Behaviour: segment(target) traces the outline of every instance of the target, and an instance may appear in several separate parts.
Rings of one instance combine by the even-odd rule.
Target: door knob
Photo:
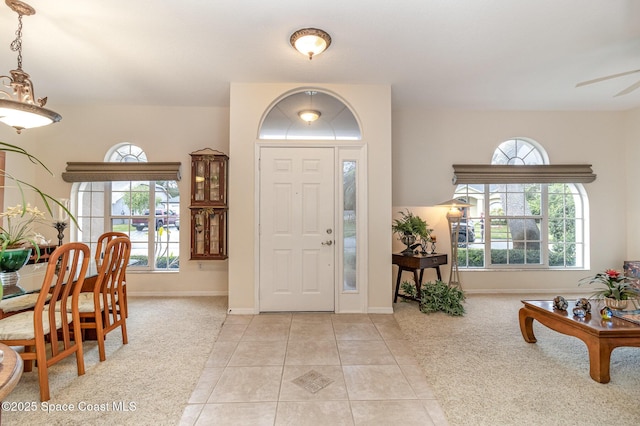
[[[323,245],[331,246],[333,243],[333,241],[331,240],[327,240],[327,241],[320,243]]]

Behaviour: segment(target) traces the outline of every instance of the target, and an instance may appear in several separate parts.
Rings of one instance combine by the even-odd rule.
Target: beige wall
[[[258,307],[256,285],[256,210],[255,203],[256,191],[255,160],[258,129],[262,118],[272,103],[288,92],[298,90],[302,87],[311,87],[334,93],[347,102],[355,113],[363,131],[363,140],[368,146],[368,189],[369,193],[368,208],[369,241],[368,250],[369,261],[368,308],[370,312],[391,312],[391,289],[388,284],[391,277],[391,237],[389,232],[381,231],[388,229],[391,219],[391,172],[390,168],[391,148],[391,95],[389,86],[349,85],[324,85],[302,86],[298,84],[231,84],[230,152],[230,189],[229,306],[231,313],[253,313]]]
[[[640,157],[640,108],[624,113],[625,120],[624,127],[626,130],[626,143],[624,167],[627,173],[627,176],[624,201],[625,200],[627,216],[626,221],[626,230],[627,252],[626,260],[640,260],[640,221],[639,217],[640,207],[639,184],[640,186],[640,168],[638,164]]]
[[[489,164],[494,150],[502,142],[513,137],[526,137],[535,140],[545,148],[552,163],[591,163],[597,176],[596,182],[584,185],[590,201],[591,270],[595,271],[611,268],[621,269],[627,254],[627,201],[630,197],[626,185],[626,114],[618,112],[540,112],[409,110],[395,110],[393,114],[393,198],[394,212],[408,206],[419,211],[440,237],[438,247],[440,251],[447,249],[449,242],[444,209],[433,206],[452,197],[455,186],[451,183],[453,163],[474,163]],[[561,290],[584,291],[577,287],[577,281],[591,272],[583,271],[485,271],[461,272],[463,287],[469,291],[552,291]],[[394,242],[396,251],[401,247]]]
[[[108,149],[119,142],[130,142],[143,148],[147,154],[149,161],[182,161],[182,180],[178,183],[182,202],[180,213],[186,223],[189,216],[188,206],[190,197],[190,152],[206,147],[228,152],[228,108],[145,107],[133,107],[112,106],[104,107],[87,106],[79,107],[61,107],[57,105],[55,109],[64,117],[60,123],[42,128],[28,130],[19,135],[4,125],[0,131],[0,141],[27,147],[51,169],[55,177],[48,176],[42,169],[35,168],[13,154],[7,161],[9,170],[20,177],[26,176],[46,192],[57,197],[69,197],[72,185],[59,178],[68,161],[102,161]],[[180,273],[132,273],[128,275],[129,293],[134,294],[227,294],[227,261],[189,261],[189,228],[185,226],[181,229],[180,258]],[[48,237],[55,241],[55,230],[45,229]],[[11,205],[11,200],[5,200],[5,205]]]
[[[445,250],[448,244],[444,209],[431,206],[452,196],[454,187],[451,182],[453,163],[489,163],[493,151],[500,142],[512,137],[529,137],[540,143],[547,151],[552,163],[592,163],[597,181],[585,186],[590,202],[591,270],[596,271],[611,267],[620,268],[624,259],[640,259],[640,224],[636,216],[640,208],[640,197],[635,197],[635,189],[640,178],[636,162],[640,155],[640,109],[624,112],[541,112],[410,110],[393,110],[392,148],[385,146],[369,149],[371,182],[368,188],[381,214],[370,221],[371,244],[389,248],[371,256],[370,262],[381,266],[372,277],[371,306],[384,306],[393,280],[387,253],[401,247],[390,233],[391,215],[406,206],[416,209],[439,234],[438,250]],[[25,131],[21,136],[6,126],[0,126],[0,140],[28,148],[38,155],[57,175],[52,179],[22,159],[8,155],[7,171],[27,180],[34,176],[45,191],[60,197],[68,195],[71,187],[59,178],[67,161],[100,161],[109,147],[118,142],[127,141],[143,146],[152,161],[182,161],[185,177],[189,169],[189,152],[208,146],[231,154],[231,261],[234,291],[230,297],[232,306],[252,307],[254,294],[253,245],[254,220],[253,199],[245,203],[243,191],[253,194],[254,146],[259,118],[271,102],[294,85],[271,85],[257,96],[245,92],[255,89],[253,85],[234,85],[232,93],[242,88],[245,98],[241,103],[233,97],[231,105],[240,107],[232,118],[227,108],[109,107],[55,107],[64,117],[57,125]],[[147,292],[180,292],[190,294],[219,294],[227,291],[227,262],[202,262],[202,271],[197,262],[182,261],[180,274],[137,274],[132,276],[130,291]],[[470,291],[580,290],[576,280],[591,273],[587,271],[491,272],[478,271],[461,273],[464,288]],[[190,182],[185,178],[179,183],[183,202],[181,215],[186,218]],[[366,105],[377,101],[366,97],[353,104],[355,112],[373,110]],[[230,119],[239,129],[234,134],[239,142],[229,147]],[[186,235],[181,242],[181,256],[188,259],[189,243]],[[350,101],[354,92],[365,90],[368,86],[354,86],[344,94]],[[384,104],[375,117],[388,124],[384,112],[391,108]],[[392,155],[392,189],[385,160]],[[19,198],[14,191],[5,201],[5,205],[14,204]],[[52,228],[48,236],[55,237]]]

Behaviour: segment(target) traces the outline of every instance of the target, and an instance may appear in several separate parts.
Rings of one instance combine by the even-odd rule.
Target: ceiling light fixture
[[[320,54],[330,46],[332,40],[328,33],[322,30],[314,28],[304,28],[293,33],[290,38],[290,42],[293,47],[301,53],[309,57],[310,60],[316,55]]]
[[[60,121],[62,117],[56,112],[43,108],[48,98],[41,98],[34,102],[34,89],[29,75],[22,70],[22,17],[35,14],[35,9],[29,5],[19,0],[5,0],[6,5],[18,14],[18,28],[16,32],[16,38],[10,45],[11,50],[18,53],[17,62],[17,69],[10,71],[11,76],[0,76],[0,83],[10,91],[0,90],[0,121],[15,128],[18,134],[24,129],[43,126]]]
[[[318,111],[314,110],[306,110],[298,112],[298,115],[301,119],[305,121],[309,124],[312,122],[317,120],[321,115],[322,114]]]

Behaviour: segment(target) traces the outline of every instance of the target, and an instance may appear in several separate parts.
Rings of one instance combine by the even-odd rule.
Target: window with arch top
[[[517,173],[508,174],[511,166],[517,171],[534,169],[530,175],[539,170],[541,176],[550,168],[549,159],[541,145],[531,139],[513,138],[501,143],[492,154],[491,166],[509,166],[500,168],[501,178],[496,178],[496,169],[486,166],[486,175],[493,174],[489,180],[478,177],[476,184],[469,175],[456,187],[454,198],[462,199],[471,205],[466,210],[460,225],[458,241],[458,260],[460,269],[562,269],[583,268],[588,264],[586,239],[588,216],[588,199],[580,178],[571,183],[571,175],[565,171],[572,166],[558,166],[561,170],[557,183],[553,181],[555,174],[538,178],[541,183],[529,183],[537,178],[520,179]],[[593,180],[596,176],[591,174],[586,178]],[[522,166],[536,166],[531,168]]]
[[[123,180],[121,176],[105,173],[101,179],[110,179],[106,181],[74,182],[72,197],[74,198],[76,215],[80,228],[72,238],[87,244],[95,251],[97,240],[102,233],[109,231],[117,231],[126,233],[132,241],[131,263],[127,269],[134,271],[177,271],[179,266],[180,197],[176,180],[131,181]],[[113,147],[105,157],[105,163],[148,163],[146,153],[138,146],[128,143],[122,143]]]

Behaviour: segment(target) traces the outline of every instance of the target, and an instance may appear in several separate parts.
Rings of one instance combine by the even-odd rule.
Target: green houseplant
[[[638,298],[640,295],[637,290],[632,284],[628,278],[618,271],[612,269],[608,269],[603,272],[598,273],[592,277],[586,277],[580,280],[579,285],[584,284],[601,284],[603,285],[592,293],[591,298],[599,299],[603,299],[609,307],[617,309],[623,309],[627,307],[627,302]]]
[[[420,304],[420,310],[424,313],[428,313],[441,311],[453,316],[462,316],[466,312],[462,304],[465,299],[465,295],[463,291],[456,287],[450,286],[442,281],[437,280],[433,282],[424,283],[421,287]],[[408,295],[415,298],[417,291],[415,285],[405,281],[401,285],[403,292]]]
[[[36,208],[32,208],[29,204],[25,202],[25,190],[30,190],[35,192],[43,202],[47,212],[51,216],[53,216],[51,205],[56,205],[62,208],[69,216],[76,226],[78,225],[77,221],[64,204],[49,194],[45,193],[35,186],[16,177],[8,173],[4,170],[0,169],[0,176],[13,182],[20,193],[23,202],[19,205],[11,208],[1,214],[6,222],[2,226],[0,233],[0,254],[12,246],[21,246],[27,243],[33,246],[38,254],[39,252],[35,237],[30,236],[29,233],[34,222],[44,220],[44,214]],[[17,146],[0,141],[0,151],[13,153],[27,157],[33,163],[42,167],[53,177],[53,174],[39,159],[22,148]]]
[[[392,225],[392,230],[407,247],[403,252],[403,254],[412,254],[413,250],[412,246],[416,240],[427,240],[431,232],[426,221],[407,210],[399,212],[401,215],[401,219],[395,219]]]

